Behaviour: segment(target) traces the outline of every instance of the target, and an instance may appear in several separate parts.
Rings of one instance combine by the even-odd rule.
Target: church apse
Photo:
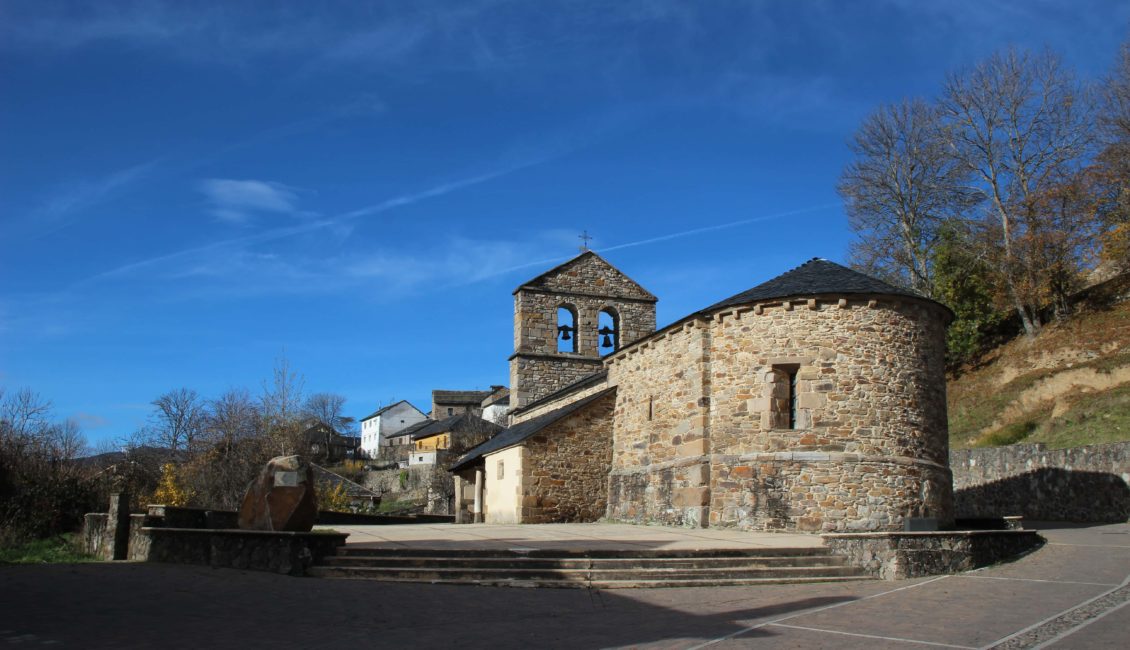
[[[930,517],[945,525],[953,520],[945,403],[944,331],[951,314],[944,307],[882,284],[821,259],[799,268],[814,290],[809,295],[774,297],[775,288],[705,309],[607,358],[608,384],[617,387],[607,516],[612,520],[672,525],[808,532],[900,530],[908,517]],[[830,282],[811,281],[812,271],[828,274]],[[834,293],[837,287],[859,292]]]

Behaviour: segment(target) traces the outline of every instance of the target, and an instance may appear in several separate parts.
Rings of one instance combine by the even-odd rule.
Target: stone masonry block
[[[678,457],[691,457],[704,455],[707,451],[707,441],[704,439],[698,439],[680,444],[676,453]]]
[[[709,487],[690,487],[686,488],[678,488],[673,491],[671,503],[673,507],[682,508],[704,506],[709,505],[710,491]]]
[[[798,406],[801,408],[819,408],[824,406],[827,401],[827,396],[823,393],[802,393],[798,395]]]
[[[690,486],[701,486],[709,484],[710,469],[708,464],[699,464],[687,468],[687,481]]]

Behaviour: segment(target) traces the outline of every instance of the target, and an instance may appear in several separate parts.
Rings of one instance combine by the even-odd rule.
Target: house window
[[[797,429],[799,424],[797,375],[799,368],[798,364],[773,365],[772,371],[768,374],[771,383],[770,408],[771,427],[775,429]]]
[[[497,479],[501,481],[504,477],[504,461],[500,459],[497,463]]]
[[[447,411],[448,416],[450,416],[454,414],[454,409],[453,407],[449,407],[448,406]]]
[[[620,347],[619,322],[619,317],[616,311],[610,307],[606,307],[599,312],[598,319],[599,350],[602,355],[608,354],[615,351]]]
[[[563,305],[558,307],[557,312],[557,351],[574,353],[577,352],[577,314],[575,308],[570,305]]]

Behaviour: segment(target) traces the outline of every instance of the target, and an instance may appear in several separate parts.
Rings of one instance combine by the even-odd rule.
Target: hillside
[[[947,389],[951,448],[1042,442],[1054,448],[1130,440],[1130,301],[1108,307],[1087,309],[1065,320],[1048,325],[1034,338],[1019,337],[990,352],[976,368],[950,379]]]

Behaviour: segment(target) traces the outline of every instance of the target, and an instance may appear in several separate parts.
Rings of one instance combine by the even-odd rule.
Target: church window
[[[500,459],[497,463],[497,479],[501,481],[504,477],[504,461]]]
[[[577,318],[576,310],[572,307],[568,305],[563,305],[557,308],[557,351],[574,353],[577,352],[577,332],[576,328]]]
[[[770,376],[771,386],[770,404],[771,426],[775,429],[798,429],[797,375],[799,368],[799,364],[783,364],[773,366]]]
[[[620,347],[619,334],[619,317],[615,310],[610,307],[606,307],[600,311],[598,318],[598,323],[599,347],[601,354],[608,354],[615,351]]]

